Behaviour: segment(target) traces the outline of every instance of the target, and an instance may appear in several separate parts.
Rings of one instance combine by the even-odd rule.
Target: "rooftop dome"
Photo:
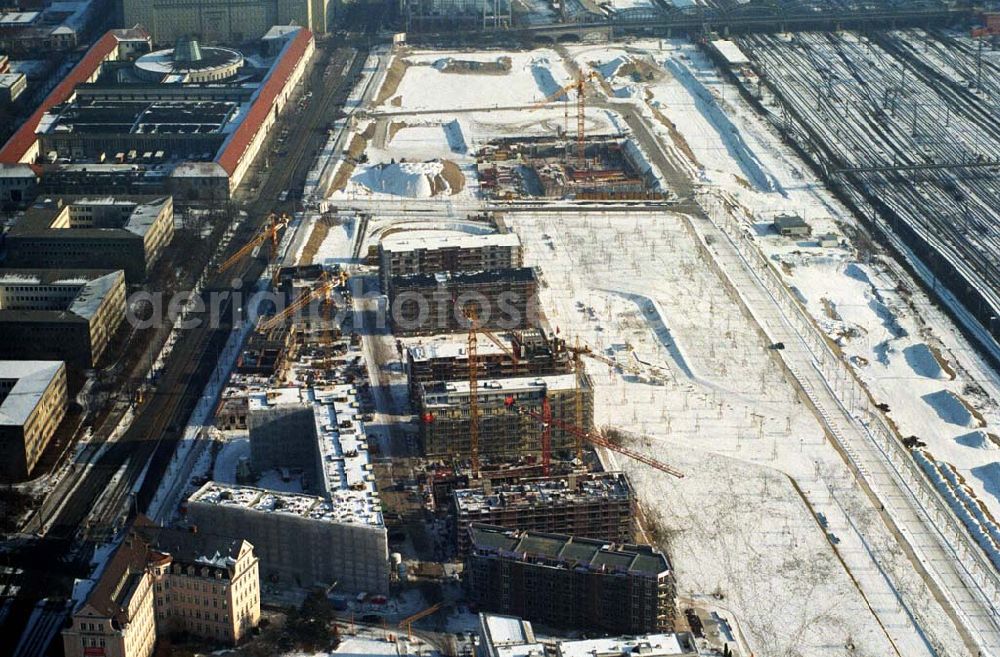
[[[203,59],[200,46],[197,40],[191,37],[180,37],[177,41],[174,50],[174,61],[180,63],[186,63],[184,64],[199,62]]]
[[[136,72],[144,79],[155,82],[180,82],[199,83],[224,81],[235,76],[244,63],[242,54],[235,50],[214,46],[201,46],[195,38],[183,37],[178,39],[174,48],[155,51],[139,58],[135,64]]]

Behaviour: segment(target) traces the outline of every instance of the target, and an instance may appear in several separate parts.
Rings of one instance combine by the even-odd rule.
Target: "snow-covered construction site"
[[[388,295],[382,302],[356,301],[389,310],[388,326],[363,338],[397,478],[422,491],[441,532],[456,531],[448,514],[449,489],[511,486],[527,476],[557,477],[595,469],[626,472],[638,505],[631,540],[661,549],[670,562],[678,610],[671,631],[695,631],[698,613],[723,620],[732,646],[748,655],[977,655],[1000,651],[1000,531],[999,382],[990,355],[953,322],[963,307],[948,291],[912,278],[913,262],[899,262],[781,137],[781,111],[761,115],[753,106],[750,60],[735,42],[659,40],[517,51],[395,50],[371,58],[377,69],[338,137],[344,148],[316,166],[331,172],[312,199],[325,219],[349,230],[329,235],[318,250],[348,267],[365,290]],[[538,297],[531,323],[507,326],[462,308],[458,296],[497,284],[509,293],[517,280]],[[428,273],[427,294],[446,295],[449,310],[412,329],[396,315],[403,294],[420,290]],[[499,449],[494,415],[508,412],[530,439],[519,454]],[[420,561],[423,542],[437,559],[455,558],[430,528],[403,558]],[[534,408],[517,376],[536,377],[545,398]],[[387,515],[412,530],[412,514],[386,500]],[[498,246],[502,235],[516,235],[517,249],[497,259]],[[763,58],[782,41],[749,41]],[[564,395],[555,378],[576,371],[576,381]],[[450,453],[433,451],[441,440],[453,440]],[[837,47],[862,47],[848,34]],[[447,438],[453,420],[464,439]],[[837,93],[843,75],[822,87]],[[970,182],[973,195],[991,180]],[[493,406],[494,386],[506,403]]]
[[[525,646],[535,644],[528,620],[546,645],[599,635],[677,647],[672,654],[763,656],[975,656],[1000,653],[1000,350],[976,313],[901,232],[858,213],[862,188],[831,187],[799,137],[807,125],[850,153],[848,127],[805,115],[808,99],[780,65],[788,48],[815,63],[825,98],[847,93],[849,72],[831,73],[817,61],[876,48],[857,33],[703,40],[658,39],[511,50],[422,49],[398,44],[372,50],[306,181],[302,211],[285,219],[257,288],[272,293],[275,310],[227,347],[210,444],[194,441],[156,497],[156,520],[202,518],[231,532],[234,517],[252,530],[267,595],[280,599],[319,585],[368,624],[448,633],[447,654],[460,654],[463,631],[518,627]],[[966,234],[987,222],[991,168],[980,164],[954,188],[968,200]],[[868,171],[870,160],[844,160],[851,185],[876,174],[896,186],[884,197],[920,231],[919,206],[892,173]],[[936,63],[969,54],[958,37],[933,40]],[[878,46],[894,56],[925,37],[900,31]],[[967,247],[954,236],[940,236],[942,259]],[[983,129],[955,109],[956,130]],[[328,569],[321,550],[347,555]]]

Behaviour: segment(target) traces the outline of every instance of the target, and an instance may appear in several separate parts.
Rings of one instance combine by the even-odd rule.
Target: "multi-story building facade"
[[[28,478],[66,413],[68,403],[66,369],[64,363],[57,361],[0,361],[0,481],[11,482]]]
[[[123,271],[60,269],[0,269],[0,358],[63,360],[72,368],[83,369],[94,367],[125,317],[126,307],[125,275]]]
[[[541,327],[526,330],[505,332],[495,335],[504,344],[503,348],[489,340],[479,341],[477,353],[478,378],[483,380],[522,377],[534,377],[568,373],[572,370],[572,361],[563,341],[551,335]],[[411,403],[419,404],[422,384],[468,378],[468,333],[402,338],[399,345],[404,352]]]
[[[337,0],[164,0],[123,0],[124,23],[129,26],[139,24],[148,30],[156,44],[171,44],[181,37],[193,35],[206,42],[238,44],[258,36],[274,25],[296,25],[304,27],[317,34],[326,34]]]
[[[471,547],[465,561],[465,583],[470,597],[486,611],[511,615],[555,626],[629,634],[673,631],[676,614],[675,587],[672,570],[665,556],[650,546],[618,544],[564,535],[512,530],[474,523],[470,528]]]
[[[110,560],[85,601],[73,611],[71,625],[62,631],[64,657],[149,657],[154,651],[157,636],[183,632],[214,642],[235,645],[260,622],[260,589],[257,559],[251,545],[245,541],[218,541],[187,530],[167,530],[143,524],[140,519],[134,532],[129,534]]]
[[[48,197],[29,209],[7,234],[8,256],[7,264],[19,267],[58,268],[110,268],[123,270],[128,282],[141,282],[174,236],[173,197]]]
[[[394,277],[418,274],[432,274],[440,272],[472,272],[519,268],[523,266],[523,253],[519,238],[515,233],[505,232],[477,235],[456,231],[421,231],[415,234],[404,232],[392,233],[381,240],[378,246],[381,285],[384,293],[391,294],[390,284]]]
[[[486,485],[482,487],[454,490],[451,511],[455,520],[456,542],[462,555],[470,548],[470,527],[474,523],[531,531],[574,535],[615,543],[631,542],[636,498],[626,476],[623,472],[600,472],[531,479],[517,483]]]
[[[593,389],[589,378],[582,372],[578,380],[575,374],[478,381],[477,395],[479,414],[479,454],[485,457],[509,457],[541,454],[542,423],[537,419],[520,411],[542,413],[543,401],[547,399],[554,422],[550,430],[552,450],[556,452],[575,449],[577,437],[565,427],[577,423],[579,402],[580,430],[591,431],[593,423]],[[450,381],[421,384],[419,413],[421,420],[421,436],[426,456],[447,456],[466,455],[470,453],[469,428],[470,423],[469,404],[470,392],[469,381]]]
[[[390,319],[394,334],[398,336],[456,332],[468,329],[467,309],[474,306],[478,325],[489,330],[522,330],[537,326],[540,317],[537,298],[538,282],[533,269],[524,267],[464,273],[445,272],[403,275],[390,279]]]

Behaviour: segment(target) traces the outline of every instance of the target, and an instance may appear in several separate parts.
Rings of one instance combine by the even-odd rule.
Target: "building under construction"
[[[503,232],[478,235],[460,231],[421,231],[417,233],[399,232],[388,235],[379,242],[378,253],[382,291],[391,295],[390,283],[394,277],[416,274],[432,274],[440,272],[474,272],[523,267],[523,254],[520,240],[515,233]]]
[[[543,423],[528,413],[543,414],[543,406],[547,403],[552,421],[549,427],[551,451],[567,452],[575,449],[578,438],[567,426],[578,426],[582,431],[591,432],[593,425],[593,389],[589,378],[573,374],[478,381],[477,394],[479,443],[478,450],[482,457],[507,458],[542,454]],[[464,458],[471,454],[470,433],[470,386],[468,381],[459,381],[425,383],[421,385],[419,410],[423,448],[426,456]]]
[[[623,472],[600,472],[530,479],[518,483],[493,485],[486,479],[480,487],[454,490],[452,512],[455,520],[456,542],[461,553],[466,553],[470,546],[469,530],[473,522],[513,529],[566,534],[622,544],[632,540],[632,525],[635,507],[635,495],[627,478]]]
[[[476,357],[479,380],[491,379],[546,376],[572,372],[572,361],[566,349],[564,341],[543,328],[532,328],[526,330],[504,332],[492,335],[490,340],[479,340]],[[398,347],[405,358],[411,403],[415,405],[419,404],[422,384],[438,381],[451,381],[468,378],[469,370],[468,343],[467,333],[401,339]],[[499,340],[500,345],[493,342],[492,338]]]
[[[469,329],[464,301],[475,305],[479,325],[490,330],[523,330],[538,324],[538,282],[534,269],[522,267],[465,273],[442,272],[398,276],[391,279],[390,314],[394,334],[401,336],[456,332]]]
[[[254,374],[269,377],[276,375],[284,368],[293,346],[294,328],[282,325],[267,330],[251,331],[237,361],[237,371],[242,374]]]
[[[561,628],[576,628],[626,634],[673,631],[676,611],[674,576],[666,556],[650,546],[622,544],[557,534],[513,530],[473,523],[470,528],[470,550],[465,560],[465,581],[469,596],[485,611],[513,615]]]
[[[633,141],[619,138],[591,138],[576,144],[567,139],[549,138],[508,138],[492,142],[477,153],[480,187],[489,198],[504,199],[534,197],[615,200],[652,200],[666,198],[652,169]]]

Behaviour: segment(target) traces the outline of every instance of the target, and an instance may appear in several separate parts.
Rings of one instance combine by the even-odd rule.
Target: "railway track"
[[[742,39],[756,66],[790,118],[784,127],[792,137],[830,171],[849,170],[840,174],[841,190],[858,208],[875,208],[885,229],[897,235],[936,273],[986,329],[1000,330],[990,318],[1000,315],[1000,269],[997,256],[1000,251],[1000,167],[985,166],[977,171],[946,167],[950,164],[969,163],[1000,155],[1000,118],[996,99],[968,88],[972,45],[952,38],[943,40],[932,33],[913,30],[875,34],[869,38],[848,34],[796,34],[790,41],[773,35],[751,35]],[[986,72],[1000,78],[1000,68],[992,62]]]

